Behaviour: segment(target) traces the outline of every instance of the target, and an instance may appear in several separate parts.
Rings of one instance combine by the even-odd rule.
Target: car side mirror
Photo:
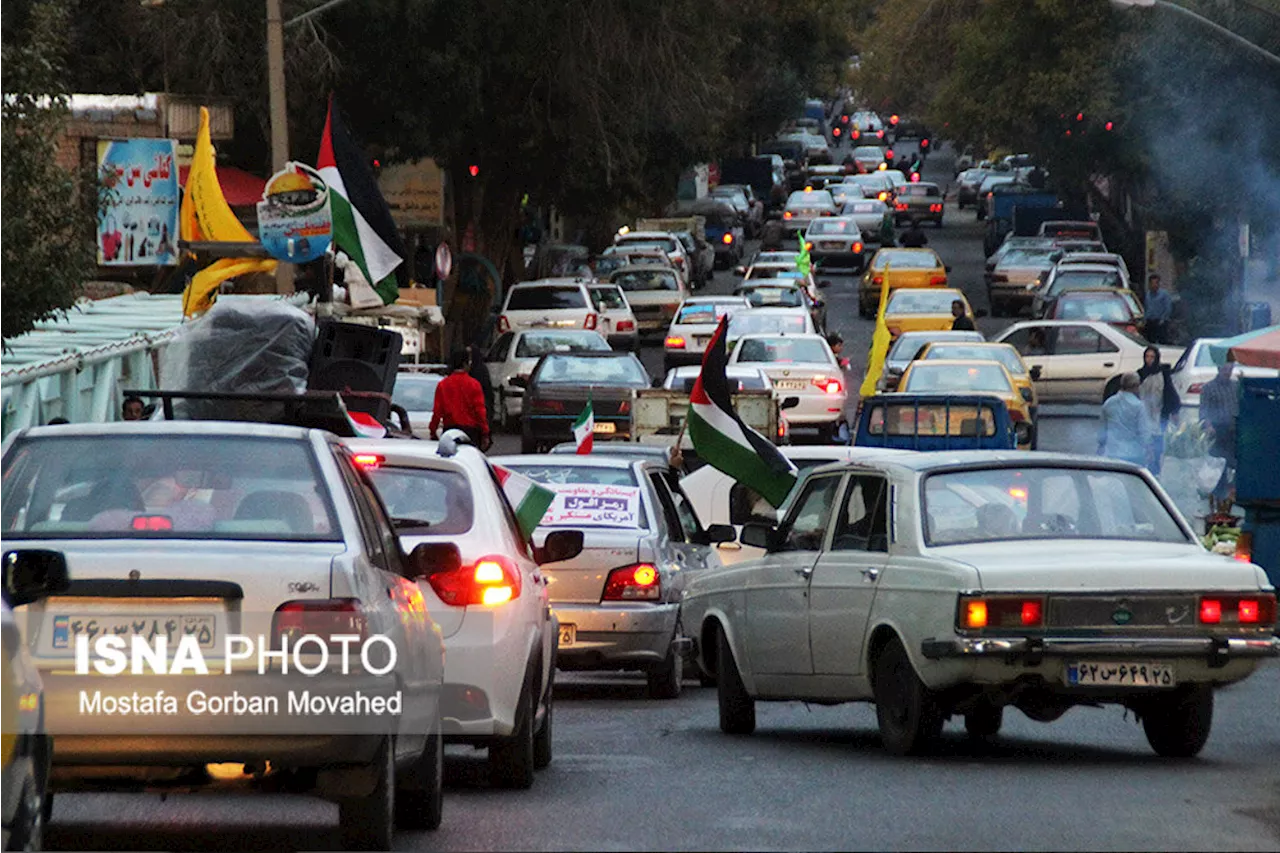
[[[780,410],[788,410],[799,406],[800,400],[798,396],[788,396],[781,401],[779,406]]]
[[[584,546],[584,533],[579,530],[556,530],[547,534],[542,546],[534,548],[535,561],[540,565],[565,561],[575,558],[582,553]]]
[[[706,527],[705,532],[708,544],[715,545],[733,542],[737,541],[737,534],[733,526],[726,524],[713,524]]]
[[[753,522],[744,525],[739,536],[739,540],[742,545],[771,551],[778,541],[779,537],[777,528],[772,526]]]
[[[1037,381],[1041,379],[1042,370],[1041,366],[1037,365],[1031,367],[1029,372],[1030,376],[1033,381]]]
[[[513,376],[508,381],[513,387],[526,388],[528,387],[529,381],[527,377],[521,376]]]
[[[451,572],[461,568],[462,562],[460,551],[457,545],[453,543],[434,542],[418,544],[408,556],[409,575],[413,579],[424,579],[434,574]]]
[[[3,595],[11,608],[29,604],[47,596],[63,592],[69,588],[70,579],[64,554],[55,550],[23,549],[6,552],[3,558]]]

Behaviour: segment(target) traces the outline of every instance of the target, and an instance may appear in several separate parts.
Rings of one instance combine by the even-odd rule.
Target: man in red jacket
[[[485,398],[480,383],[470,375],[471,356],[468,350],[459,350],[453,353],[450,363],[452,372],[437,385],[433,406],[433,415],[429,426],[431,439],[437,439],[442,424],[444,429],[462,429],[482,451],[487,451],[491,444]]]

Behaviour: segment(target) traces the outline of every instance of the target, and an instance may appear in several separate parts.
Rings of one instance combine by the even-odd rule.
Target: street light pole
[[[1280,66],[1280,56],[1275,55],[1231,30],[1183,6],[1168,0],[1111,0],[1113,5],[1122,8],[1149,8],[1157,6],[1178,12],[1212,29],[1219,34],[1258,57]]]
[[[289,159],[286,87],[285,80],[281,0],[266,0],[266,15],[268,66],[269,107],[272,174],[282,171]],[[279,262],[276,269],[276,293],[289,294],[295,291],[295,267],[291,264]]]

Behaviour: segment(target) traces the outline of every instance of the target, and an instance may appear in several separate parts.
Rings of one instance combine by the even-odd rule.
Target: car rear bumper
[[[521,418],[531,439],[542,442],[557,442],[570,441],[574,438],[572,426],[576,416],[546,415],[537,415],[527,414]],[[595,416],[596,427],[604,423],[614,424],[615,433],[596,432],[594,436],[596,440],[630,440],[631,419],[627,416]]]
[[[1280,656],[1280,637],[1184,638],[1139,637],[1129,638],[1079,638],[1057,637],[1035,638],[956,638],[946,639],[925,639],[921,645],[921,653],[930,660],[954,658],[972,659],[980,658],[1033,659],[1049,657],[1128,658],[1142,659],[1157,658],[1202,658],[1220,666],[1237,659],[1252,659]]]
[[[828,266],[849,266],[861,269],[866,261],[863,253],[857,253],[849,251],[834,251],[814,249],[809,251],[811,259],[820,264]]]
[[[680,608],[679,604],[631,605],[598,605],[561,603],[553,606],[562,627],[572,626],[576,635],[573,644],[558,646],[557,667],[564,670],[634,669],[662,662],[671,648]]]
[[[702,350],[695,350],[685,349],[683,350],[669,350],[664,352],[664,366],[666,370],[681,366],[700,365],[704,358],[705,352]]]
[[[620,350],[634,350],[638,344],[638,333],[615,333],[607,336],[607,341],[612,348]]]
[[[183,767],[222,763],[253,763],[269,761],[277,768],[310,768],[369,763],[385,736],[371,734],[299,734],[270,735],[194,734],[148,735],[144,734],[94,735],[59,735],[54,740],[54,764],[63,770],[55,774],[55,790],[75,789],[78,775],[73,768],[86,768],[85,776],[93,775],[91,768],[114,767]]]

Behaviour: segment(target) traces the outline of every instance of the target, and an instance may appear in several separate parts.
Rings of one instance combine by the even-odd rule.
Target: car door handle
[[[1114,367],[1114,362],[1105,362],[1104,361],[1103,366],[1107,368],[1111,368]]]
[[[873,581],[877,580],[880,573],[880,569],[876,567],[868,567],[861,570],[862,573],[868,580]]]
[[[794,570],[797,575],[807,578],[812,574],[813,568],[812,566],[801,566],[803,567],[798,567]]]

